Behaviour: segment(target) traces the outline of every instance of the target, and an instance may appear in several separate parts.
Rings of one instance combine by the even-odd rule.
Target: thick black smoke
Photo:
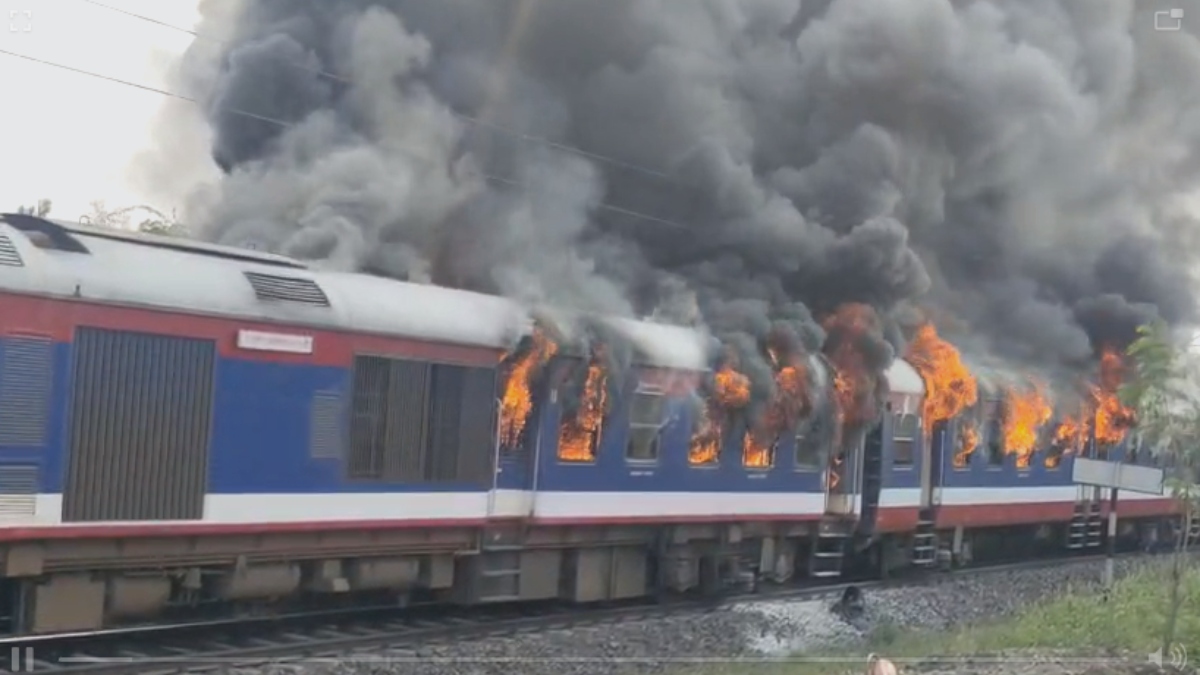
[[[890,322],[919,303],[960,318],[990,351],[1032,363],[1078,365],[1104,343],[1127,340],[1135,324],[1157,314],[1173,322],[1190,320],[1194,309],[1189,266],[1198,254],[1188,200],[1200,187],[1200,17],[1173,33],[1153,29],[1159,0],[687,0],[256,0],[236,12],[210,13],[200,32],[229,38],[222,49],[199,41],[185,60],[185,84],[206,102],[221,182],[195,199],[189,216],[210,240],[265,248],[334,265],[592,310],[703,321],[720,332],[759,340],[780,323],[814,353],[824,338],[817,318],[846,302],[870,303]],[[286,127],[233,111],[284,121]]]

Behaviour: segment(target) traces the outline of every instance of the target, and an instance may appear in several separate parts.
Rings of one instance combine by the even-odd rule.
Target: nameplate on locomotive
[[[312,336],[268,332],[248,330],[239,330],[237,336],[237,344],[238,348],[247,350],[281,352],[303,354],[312,354],[314,341]]]

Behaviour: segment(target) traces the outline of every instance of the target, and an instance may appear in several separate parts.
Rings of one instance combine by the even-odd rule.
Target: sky
[[[48,198],[53,201],[53,215],[73,220],[89,211],[92,200],[104,200],[111,208],[147,202],[147,198],[130,166],[151,145],[151,124],[165,100],[162,95],[0,54],[0,79],[6,90],[3,104],[3,145],[0,151],[0,212]],[[169,70],[193,38],[188,34],[131,17],[83,0],[0,0],[0,49],[166,90]],[[95,0],[100,3],[191,30],[198,21],[198,0]],[[176,204],[149,203],[169,212]]]

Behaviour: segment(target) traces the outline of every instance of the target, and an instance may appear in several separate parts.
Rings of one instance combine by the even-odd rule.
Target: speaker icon
[[[1148,662],[1155,666],[1161,668],[1165,665],[1177,669],[1183,669],[1187,664],[1187,649],[1181,644],[1175,643],[1170,646],[1166,654],[1161,647],[1153,653],[1148,655]]]

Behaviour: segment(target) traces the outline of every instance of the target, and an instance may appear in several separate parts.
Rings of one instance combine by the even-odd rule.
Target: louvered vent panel
[[[50,394],[53,377],[53,348],[50,339],[31,337],[21,337],[8,339],[1,349],[0,362],[0,447],[40,447],[44,445],[49,416]]]
[[[342,459],[342,397],[338,391],[319,391],[314,394],[310,415],[310,457],[317,459]]]
[[[23,261],[19,253],[11,239],[6,235],[0,235],[0,265],[19,267],[24,267]]]
[[[317,306],[330,307],[328,298],[319,286],[311,280],[270,275],[254,272],[244,272],[245,276],[252,286],[258,299],[266,301],[273,301],[292,302]]]
[[[201,520],[209,475],[208,460],[213,417],[213,388],[216,348],[214,341],[80,326],[74,339],[67,470],[62,509],[62,522]]]
[[[38,467],[34,465],[0,465],[0,519],[26,517],[35,515],[36,509],[36,499],[38,483]]]

